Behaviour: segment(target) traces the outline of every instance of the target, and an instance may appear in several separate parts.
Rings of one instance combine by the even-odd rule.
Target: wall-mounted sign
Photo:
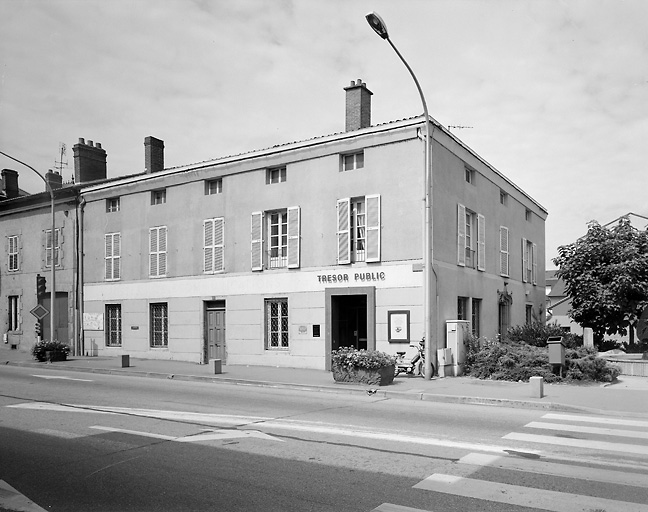
[[[329,283],[334,284],[341,283],[345,284],[356,283],[377,282],[386,280],[386,272],[343,272],[345,273],[327,274],[318,274],[317,277],[319,283]]]
[[[410,314],[410,310],[403,310],[399,311],[388,311],[388,326],[389,342],[401,342],[405,343],[410,341],[410,323],[409,318]]]

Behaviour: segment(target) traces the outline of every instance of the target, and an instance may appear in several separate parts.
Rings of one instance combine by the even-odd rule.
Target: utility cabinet
[[[465,362],[466,354],[466,349],[465,345],[469,332],[469,322],[465,320],[450,320],[446,322],[446,347],[452,351],[452,376],[458,376],[463,374],[463,366]]]

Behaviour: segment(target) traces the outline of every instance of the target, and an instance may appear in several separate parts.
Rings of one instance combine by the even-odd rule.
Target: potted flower
[[[362,349],[359,350],[351,347],[343,347],[338,350],[332,351],[332,371],[335,382],[352,382],[373,385],[386,385],[391,384],[394,378],[395,364],[395,357],[383,352],[373,350],[369,351]]]
[[[55,361],[65,361],[70,351],[69,345],[55,340],[54,341],[42,340],[37,342],[32,349],[32,354],[34,358],[41,362],[48,361],[50,362]]]

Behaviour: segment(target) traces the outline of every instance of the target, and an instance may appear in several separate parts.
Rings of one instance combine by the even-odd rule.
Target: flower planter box
[[[384,386],[392,383],[394,378],[395,370],[394,365],[373,369],[358,367],[347,368],[349,367],[338,367],[334,365],[332,368],[333,377],[336,382],[358,383],[363,384]]]

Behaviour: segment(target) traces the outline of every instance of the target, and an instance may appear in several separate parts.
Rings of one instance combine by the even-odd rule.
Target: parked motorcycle
[[[401,351],[397,352],[397,358],[395,368],[395,376],[397,376],[401,373],[424,376],[425,354],[425,337],[419,341],[417,345],[410,344],[410,347],[417,348],[417,352],[410,360],[406,360],[405,357],[406,351]]]

